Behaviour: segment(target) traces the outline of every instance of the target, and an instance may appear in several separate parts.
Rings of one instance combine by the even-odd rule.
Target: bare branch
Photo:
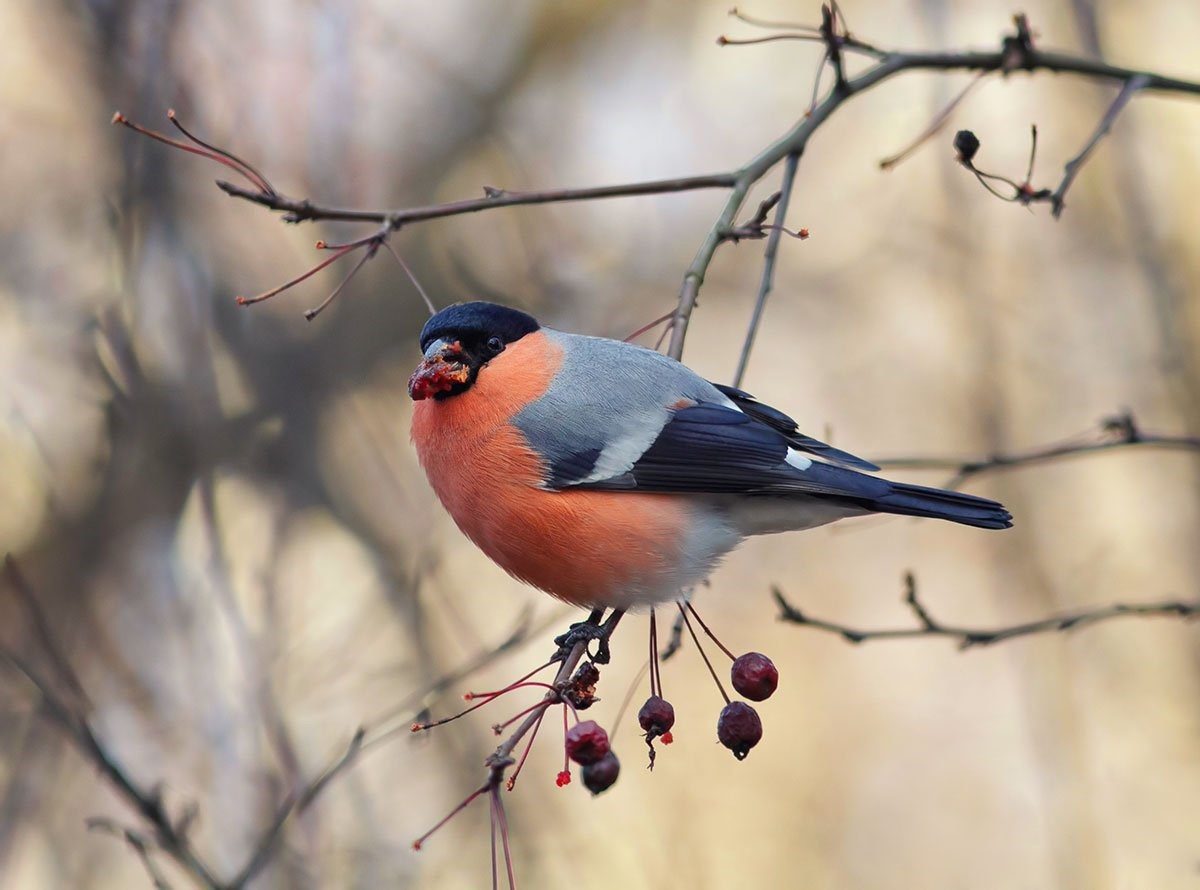
[[[913,154],[919,147],[943,129],[950,119],[953,113],[968,95],[982,82],[989,72],[979,71],[933,119],[929,125],[911,142],[898,152],[880,161],[879,165],[882,170],[890,170]]]
[[[217,181],[218,187],[228,195],[250,201],[283,213],[283,221],[293,223],[320,220],[387,223],[397,230],[405,224],[477,212],[502,207],[533,205],[659,194],[717,188],[731,188],[734,184],[734,174],[720,173],[706,175],[605,186],[520,192],[488,188],[486,197],[398,210],[363,210],[327,207],[314,204],[307,199],[296,199],[249,189],[224,181]]]
[[[669,354],[677,359],[681,357],[689,322],[708,268],[727,231],[731,228],[751,186],[777,163],[790,155],[802,153],[812,135],[847,100],[902,72],[923,70],[930,71],[971,70],[983,72],[1046,71],[1077,74],[1096,79],[1124,82],[1145,78],[1141,89],[1200,95],[1200,83],[1176,79],[1106,64],[1091,59],[1033,49],[1026,28],[1018,22],[1018,33],[1006,38],[999,52],[947,52],[885,53],[880,61],[857,77],[846,81],[843,90],[836,89],[790,130],[739,169],[725,206],[684,274],[672,327]]]
[[[1200,452],[1200,437],[1147,433],[1140,429],[1131,413],[1125,412],[1102,420],[1096,431],[1066,441],[1008,454],[996,454],[977,459],[935,458],[918,456],[880,459],[874,462],[882,468],[933,470],[945,470],[954,473],[945,486],[957,487],[972,477],[994,471],[1044,463],[1065,458],[1118,449],[1138,447]]]
[[[1124,603],[1056,615],[1033,621],[994,628],[969,628],[944,624],[934,618],[919,598],[914,575],[910,572],[905,575],[904,602],[914,614],[917,624],[912,627],[877,629],[862,629],[812,617],[790,603],[778,587],[772,586],[772,595],[778,606],[780,620],[835,634],[854,644],[877,640],[940,637],[955,641],[961,650],[991,645],[1020,637],[1044,633],[1061,633],[1116,618],[1130,616],[1183,618],[1191,621],[1200,615],[1200,600],[1175,600],[1133,604]]]
[[[1148,74],[1138,74],[1125,82],[1123,87],[1106,112],[1089,140],[1080,152],[1065,164],[1064,175],[1058,187],[1050,197],[1053,217],[1060,218],[1065,205],[1065,195],[1083,166],[1100,141],[1110,132],[1115,121],[1121,112],[1138,91],[1146,87],[1151,79]]]
[[[758,329],[761,323],[767,300],[772,288],[779,244],[781,237],[785,230],[787,212],[799,162],[799,155],[791,155],[787,160],[775,215],[775,223],[767,242],[760,285],[753,312],[747,330],[732,383],[733,387],[740,387],[745,374]]]
[[[74,695],[78,696],[80,706],[87,707],[88,698],[76,673],[54,639],[45,616],[37,602],[36,597],[14,558],[9,554],[5,554],[3,568],[5,577],[20,601],[29,619],[38,642],[45,651],[60,681],[66,684]]]
[[[155,890],[172,890],[171,886],[157,866],[150,852],[154,844],[134,829],[122,826],[109,819],[101,817],[94,817],[86,820],[86,826],[89,830],[107,833],[124,841],[138,857],[150,878]]]
[[[675,619],[672,625],[671,631],[666,644],[660,652],[660,661],[666,661],[672,657],[682,648],[684,624],[683,615],[679,614]]]
[[[343,245],[325,245],[334,255],[286,285],[252,299],[264,299],[303,280],[354,250],[363,251],[350,273],[310,318],[327,305],[381,246],[391,250],[387,238],[408,224],[501,208],[719,188],[728,190],[728,197],[684,273],[675,308],[663,333],[670,335],[669,355],[680,359],[701,288],[719,245],[744,238],[769,238],[756,302],[735,378],[741,382],[772,285],[785,216],[801,158],[810,138],[848,99],[906,71],[977,71],[967,91],[989,73],[1052,71],[1121,83],[1122,90],[1079,155],[1067,164],[1058,190],[1034,192],[1029,184],[1037,142],[1031,152],[1030,172],[1024,184],[973,169],[969,157],[959,157],[990,190],[997,181],[1016,189],[1015,201],[1050,200],[1058,217],[1066,193],[1087,158],[1137,91],[1157,91],[1200,95],[1200,84],[1037,49],[1026,17],[1016,16],[1014,30],[994,52],[889,52],[854,39],[836,2],[829,0],[819,27],[794,26],[797,32],[771,35],[764,40],[818,40],[825,48],[820,72],[827,62],[834,71],[835,85],[821,100],[819,75],[811,103],[790,129],[736,170],[714,174],[585,188],[521,191],[484,187],[484,197],[389,211],[328,207],[281,195],[258,170],[232,153],[200,139],[169,115],[188,143],[134,125],[117,113],[114,120],[150,137],[224,165],[245,179],[249,186],[218,181],[225,194],[280,212],[285,223],[325,220],[377,224],[378,233]],[[220,883],[190,847],[185,819],[173,824],[156,790],[141,790],[92,733],[83,711],[63,701],[49,684],[14,653],[0,653],[39,690],[53,717],[155,832],[153,842],[207,888],[241,888],[257,876],[279,848],[287,823],[355,762],[364,749],[393,736],[393,730],[358,730],[345,752],[319,776],[283,801],[241,870],[229,884]],[[509,721],[517,725],[486,760],[487,778],[454,812],[487,793],[493,810],[493,882],[497,882],[495,831],[500,831],[510,886],[513,882],[507,823],[498,790],[522,740],[528,747],[551,706],[571,707],[572,682],[593,665],[583,662],[593,639],[599,644],[593,662],[607,662],[609,640],[623,614],[615,610],[603,624],[600,609],[561,638],[560,649],[543,670],[560,661],[553,683],[515,683],[547,689],[541,699]],[[938,636],[956,639],[963,648],[1041,632],[1058,632],[1123,615],[1196,616],[1200,604],[1182,601],[1114,606],[991,630],[961,628],[937,622],[918,599],[915,580],[908,575],[905,600],[917,620],[915,627],[865,631],[807,617],[774,591],[783,619],[834,633],[854,642],[880,638]],[[881,464],[955,470],[955,484],[982,472],[1119,447],[1146,445],[1200,450],[1200,439],[1143,435],[1129,414],[1106,422],[1103,440],[1058,445],[970,462],[907,457]],[[786,161],[781,191],[761,204],[753,220],[738,227],[736,220],[753,187],[781,161]],[[60,683],[83,693],[34,609],[36,631]],[[119,833],[138,853],[157,886],[159,878],[142,836],[111,823],[103,828]],[[845,71],[844,50],[864,53],[875,63],[854,78]],[[687,619],[682,610],[662,659],[677,651]],[[965,89],[917,142],[936,130],[966,93]],[[508,641],[476,662],[485,664],[508,647]],[[772,27],[776,24],[738,15],[748,25]],[[24,598],[28,590],[13,569],[14,584]],[[454,682],[473,666],[443,679]],[[525,636],[516,631],[512,645]],[[765,224],[773,209],[775,223]]]
[[[271,859],[282,836],[283,830],[293,815],[303,812],[311,804],[333,779],[353,764],[362,750],[366,730],[360,727],[355,733],[345,752],[315,779],[297,793],[288,796],[254,848],[247,862],[234,878],[224,886],[229,890],[239,890],[249,883]]]
[[[846,89],[847,82],[841,50],[842,46],[841,37],[838,31],[838,19],[840,14],[835,0],[830,0],[829,4],[823,4],[821,8],[822,22],[819,28],[819,32],[826,45],[826,56],[835,74],[834,94],[841,93]]]
[[[187,822],[174,823],[167,812],[157,788],[146,790],[139,786],[115,755],[110,752],[94,733],[85,714],[62,699],[55,690],[55,684],[48,681],[15,653],[0,647],[0,658],[6,661],[37,690],[50,717],[61,727],[83,756],[92,762],[115,789],[153,829],[157,846],[173,859],[201,885],[210,890],[219,890],[222,886],[211,869],[194,850],[187,835]],[[10,555],[5,558],[5,576],[37,615],[34,623],[41,625],[50,652],[60,653],[48,631],[48,626],[14,559]],[[73,672],[59,653],[51,658],[58,682],[70,685]]]

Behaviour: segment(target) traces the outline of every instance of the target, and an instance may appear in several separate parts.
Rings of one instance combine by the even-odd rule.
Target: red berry
[[[582,781],[593,795],[597,795],[606,790],[616,782],[619,775],[620,767],[619,761],[613,752],[608,751],[602,758],[595,762],[585,766],[582,770]]]
[[[669,733],[673,725],[675,718],[673,707],[669,702],[657,695],[651,695],[638,712],[638,720],[641,727],[646,734],[648,740],[664,736]]]
[[[732,684],[739,694],[752,701],[762,701],[770,697],[778,686],[778,672],[772,661],[765,655],[754,651],[740,656],[732,663],[731,674]]]
[[[610,750],[609,740],[606,731],[594,721],[588,720],[576,724],[566,733],[565,742],[567,755],[578,764],[585,766],[596,763],[608,754]]]
[[[763,732],[761,721],[756,711],[749,705],[740,701],[733,701],[722,709],[717,726],[718,737],[721,744],[732,751],[737,760],[743,760],[750,750],[760,741]]]
[[[569,771],[563,770],[558,773],[556,777],[556,783],[557,787],[563,787],[570,783],[571,779],[571,775]]]

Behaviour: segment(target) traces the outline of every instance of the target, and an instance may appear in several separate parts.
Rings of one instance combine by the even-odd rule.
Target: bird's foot
[[[589,643],[594,640],[598,642],[595,653],[589,653],[590,660],[599,664],[607,664],[611,659],[609,640],[617,624],[624,613],[620,610],[614,610],[607,619],[602,622],[603,610],[594,610],[585,621],[572,624],[567,631],[553,639],[558,648],[551,661],[560,661],[565,660],[575,646],[581,643]]]

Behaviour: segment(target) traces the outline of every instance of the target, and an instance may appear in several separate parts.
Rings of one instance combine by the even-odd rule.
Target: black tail
[[[870,507],[879,512],[921,517],[942,519],[974,527],[989,529],[999,529],[1012,527],[1012,517],[1008,510],[995,501],[959,492],[901,483],[891,482],[891,491],[887,495],[870,501]]]

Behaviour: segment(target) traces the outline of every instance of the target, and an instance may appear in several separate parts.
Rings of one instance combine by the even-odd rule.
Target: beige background
[[[570,612],[507,578],[465,542],[432,498],[407,441],[409,375],[423,310],[398,269],[382,256],[316,324],[300,316],[337,283],[339,269],[251,311],[231,303],[307,268],[315,238],[354,234],[332,225],[291,227],[212,188],[216,168],[106,126],[113,108],[163,127],[165,108],[258,163],[283,191],[341,205],[400,206],[478,195],[483,184],[516,188],[595,184],[731,169],[792,124],[808,102],[818,49],[794,44],[718,49],[728,3],[214,2],[0,1],[0,462],[0,548],[20,555],[94,701],[94,725],[141,782],[162,781],[170,806],[200,805],[196,842],[228,874],[287,788],[318,772],[354,732],[507,634],[527,607],[554,628],[433,705],[444,714],[464,688],[486,688],[536,665]],[[553,786],[560,750],[547,731],[509,804],[521,887],[1188,888],[1200,881],[1200,740],[1196,628],[1174,621],[1128,621],[961,654],[939,640],[857,646],[775,621],[770,583],[821,616],[870,627],[905,623],[900,574],[915,569],[934,614],[960,623],[1001,624],[1091,604],[1195,595],[1198,570],[1196,457],[1137,450],[993,476],[971,488],[1011,507],[1018,527],[1002,534],[894,518],[753,542],[729,559],[700,598],[702,611],[733,648],[764,650],[781,666],[780,692],[762,707],[766,738],[744,764],[713,743],[718,698],[690,646],[663,673],[679,716],[675,743],[646,774],[633,720],[616,734],[626,772],[605,797]],[[1138,97],[1075,185],[1062,222],[990,198],[953,161],[947,133],[888,175],[875,165],[917,133],[969,75],[908,74],[848,104],[814,139],[802,163],[790,218],[813,238],[782,245],[778,284],[745,386],[847,449],[870,456],[978,454],[1060,440],[1127,406],[1149,430],[1196,433],[1200,423],[1197,304],[1200,101]],[[567,329],[619,336],[671,308],[682,272],[724,198],[704,193],[490,212],[411,228],[395,240],[438,302],[498,294]],[[371,753],[290,830],[284,854],[256,887],[477,887],[488,882],[486,809],[476,807],[415,854],[409,843],[479,781],[491,722],[516,709],[516,701],[415,742],[404,733]],[[83,830],[86,816],[133,817],[45,719],[25,684],[0,674],[0,888],[141,888],[146,876],[119,841]],[[1020,175],[1033,121],[1042,134],[1037,184],[1053,185],[1116,91],[1071,77],[1043,75],[988,81],[955,118],[981,136],[980,167]],[[1200,6],[1186,1],[1081,3],[1026,3],[1043,44],[1088,53],[1095,38],[1112,61],[1200,79]],[[845,3],[851,26],[865,39],[910,48],[995,47],[1012,10],[1002,2]],[[761,243],[719,251],[684,356],[713,380],[730,378],[759,276]],[[596,714],[608,724],[645,651],[644,618],[621,627]],[[9,602],[0,607],[5,644],[34,653],[35,643]],[[815,20],[815,4],[762,2],[753,13]]]

